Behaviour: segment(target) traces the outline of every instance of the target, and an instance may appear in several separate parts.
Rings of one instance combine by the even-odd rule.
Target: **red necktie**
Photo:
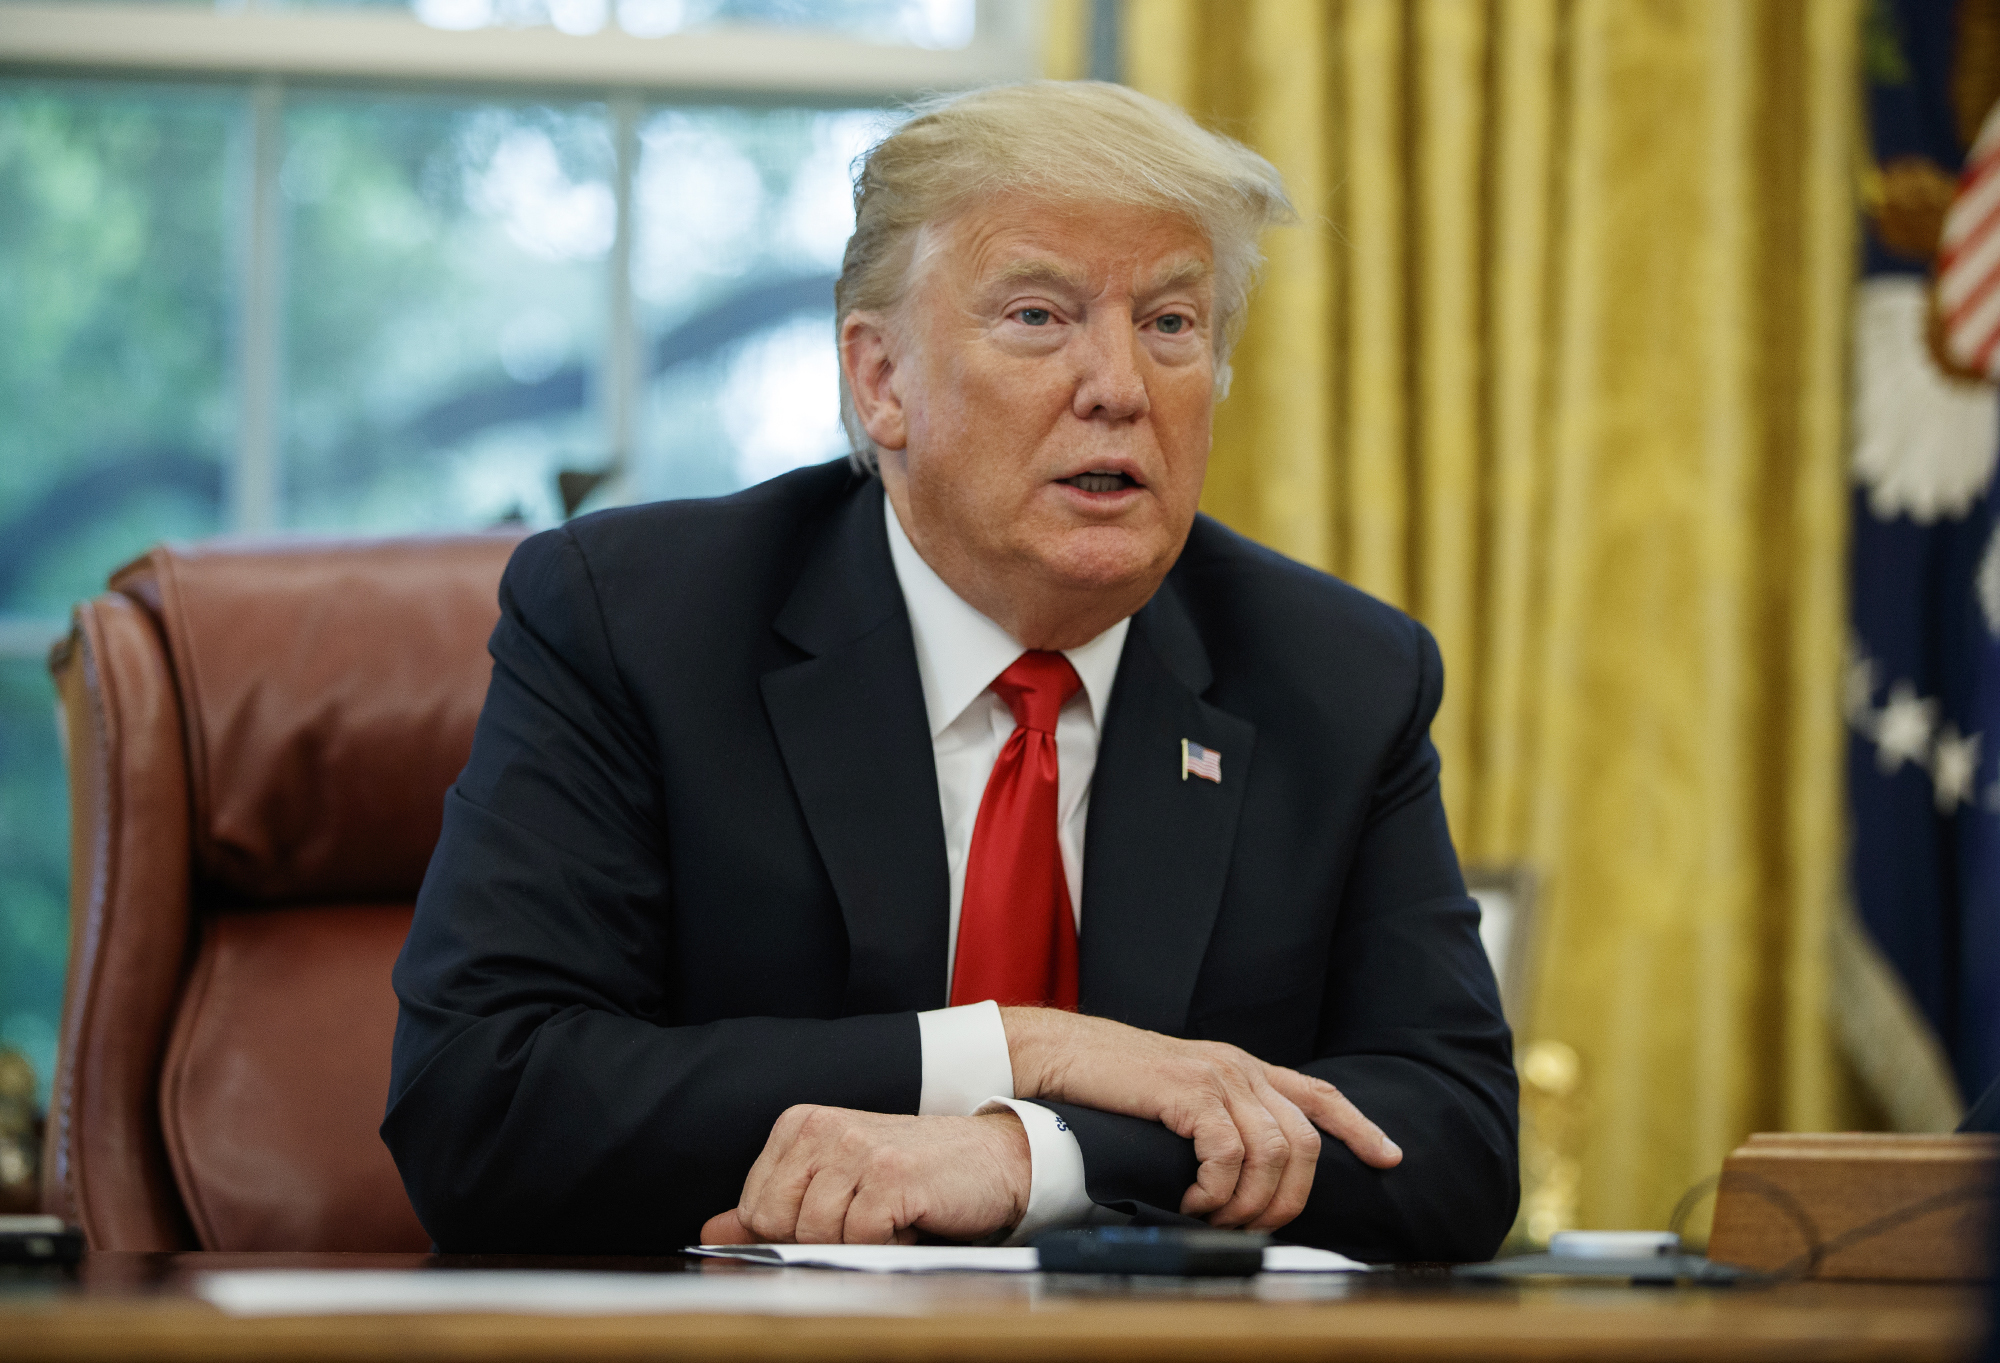
[[[990,684],[1017,721],[992,770],[977,817],[967,858],[950,1002],[954,1006],[991,999],[1003,1005],[1049,1005],[1074,1010],[1078,998],[1075,924],[1058,842],[1058,754],[1055,733],[1060,709],[1082,684],[1072,665],[1059,652],[1027,651]]]

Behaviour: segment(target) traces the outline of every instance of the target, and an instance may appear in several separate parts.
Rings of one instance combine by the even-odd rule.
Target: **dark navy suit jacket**
[[[916,1012],[946,1005],[948,876],[932,747],[909,624],[889,555],[880,483],[827,464],[724,498],[608,510],[523,542],[503,577],[490,692],[393,978],[401,1003],[385,1136],[421,1220],[446,1251],[663,1252],[695,1241],[705,1218],[731,1207],[776,1117],[796,1102],[914,1113],[922,1076]],[[1308,1208],[1285,1237],[1377,1260],[1486,1258],[1510,1226],[1518,1196],[1512,1045],[1445,823],[1428,726],[1442,695],[1441,661],[1427,631],[1397,611],[1200,518],[1165,585],[1134,618],[1101,734],[1085,844],[1080,1009],[1168,1034],[1222,1041],[1333,1081],[1402,1145],[1403,1164],[1379,1173],[1327,1139]],[[1053,1103],[1078,1136],[1094,1201],[1141,1212],[1176,1208],[1196,1169],[1190,1144],[1152,1122]],[[1181,739],[1221,752],[1222,782],[1182,778]]]

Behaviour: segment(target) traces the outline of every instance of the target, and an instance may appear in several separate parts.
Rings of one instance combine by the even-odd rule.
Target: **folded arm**
[[[1018,1091],[1057,1111],[1054,1141],[1031,1156],[1033,1110],[1021,1103],[971,1116],[885,1117],[868,1111],[818,1107],[791,1108],[776,1124],[735,1205],[703,1226],[703,1242],[878,1243],[909,1240],[917,1231],[973,1241],[1009,1229],[1023,1235],[1042,1214],[1030,1205],[1052,1179],[1040,1162],[1062,1158],[1057,1143],[1071,1145],[1070,1163],[1081,1163],[1064,1111],[1097,1121],[1117,1111],[1119,1120],[1175,1135],[1180,1145],[1167,1153],[1176,1166],[1183,1151],[1199,1167],[1179,1201],[1182,1213],[1222,1226],[1272,1231],[1294,1220],[1307,1203],[1322,1145],[1319,1129],[1335,1134],[1374,1168],[1394,1167],[1402,1153],[1330,1083],[1266,1063],[1232,1046],[1171,1038],[1106,1020],[1045,1009],[1003,1009]],[[1067,1093],[1091,1106],[1065,1109],[1047,1101]],[[1079,1166],[1071,1176],[1088,1188],[1090,1171]]]

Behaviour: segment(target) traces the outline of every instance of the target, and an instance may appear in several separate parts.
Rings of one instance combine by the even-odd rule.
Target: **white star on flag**
[[[1905,761],[1926,765],[1939,706],[1935,700],[1920,698],[1908,681],[1898,681],[1892,688],[1879,716],[1876,735],[1878,765],[1885,774],[1895,773]]]
[[[1947,723],[1937,739],[1933,756],[1932,773],[1936,805],[1940,813],[1951,814],[1961,803],[1971,802],[1980,756],[1981,734],[1960,737],[1954,725]]]

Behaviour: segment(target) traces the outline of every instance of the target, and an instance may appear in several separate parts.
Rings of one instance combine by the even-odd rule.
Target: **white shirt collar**
[[[885,493],[885,518],[892,561],[907,607],[933,740],[957,719],[1024,650],[1024,646],[956,594],[915,550]],[[1130,621],[1128,616],[1079,648],[1063,650],[1080,677],[1096,725],[1102,725]]]

